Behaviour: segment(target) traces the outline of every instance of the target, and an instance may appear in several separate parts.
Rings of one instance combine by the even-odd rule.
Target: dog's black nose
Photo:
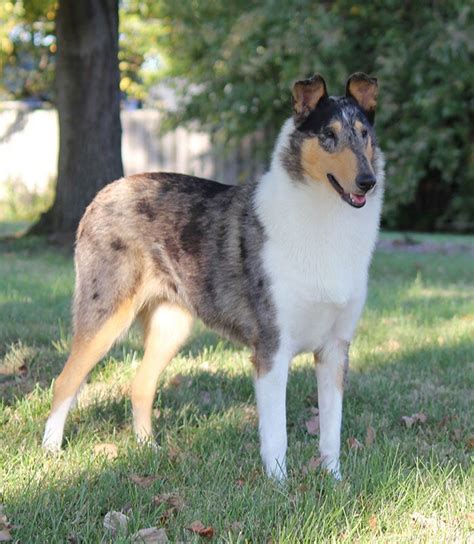
[[[375,177],[371,174],[360,174],[356,179],[356,183],[357,187],[366,192],[373,188],[375,186],[376,182],[376,181]]]

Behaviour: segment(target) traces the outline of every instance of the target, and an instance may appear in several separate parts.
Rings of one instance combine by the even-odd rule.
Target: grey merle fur
[[[261,263],[261,251],[265,235],[254,208],[253,200],[256,185],[251,183],[240,187],[228,186],[208,180],[185,175],[165,173],[151,173],[132,176],[112,183],[100,192],[83,217],[78,232],[76,250],[76,270],[78,279],[74,309],[74,317],[80,316],[80,327],[87,323],[92,332],[104,322],[125,297],[133,296],[142,282],[159,279],[160,290],[151,294],[152,302],[169,301],[183,306],[209,326],[231,339],[253,348],[259,368],[269,367],[279,342],[268,282]],[[106,308],[102,306],[104,300],[110,301]]]

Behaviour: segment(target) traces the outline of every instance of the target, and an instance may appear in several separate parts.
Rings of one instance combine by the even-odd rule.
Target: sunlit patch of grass
[[[154,428],[159,450],[137,448],[132,433],[129,387],[142,353],[140,329],[136,328],[93,371],[67,424],[64,452],[58,457],[46,455],[39,446],[51,399],[51,384],[65,362],[70,343],[70,301],[73,283],[72,256],[49,249],[41,239],[5,243],[0,246],[0,359],[6,373],[0,376],[0,500],[20,542],[64,542],[71,537],[83,542],[109,541],[102,524],[106,511],[126,509],[130,518],[127,536],[116,541],[130,541],[130,535],[140,528],[163,524],[164,507],[153,504],[153,496],[174,491],[183,498],[185,506],[164,523],[170,541],[199,541],[184,528],[197,519],[216,528],[216,541],[225,542],[350,542],[464,542],[471,538],[473,480],[471,462],[474,374],[473,342],[474,330],[474,265],[469,255],[378,253],[373,264],[368,303],[351,349],[351,364],[345,396],[342,457],[344,480],[339,484],[320,471],[302,471],[316,451],[316,438],[307,434],[305,424],[316,401],[313,362],[308,354],[295,359],[288,386],[289,478],[286,486],[275,486],[264,477],[260,464],[256,413],[249,351],[223,340],[198,324],[194,334],[162,376],[154,407]],[[99,443],[114,443],[118,454],[113,461],[95,453],[94,447]],[[375,430],[375,442],[360,449],[349,448],[348,439],[354,436],[364,446],[368,425]],[[130,474],[155,474],[157,478],[148,489],[131,482]],[[400,417],[423,412],[427,422],[406,429]]]

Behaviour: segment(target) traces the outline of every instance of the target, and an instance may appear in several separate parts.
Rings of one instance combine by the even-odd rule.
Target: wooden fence
[[[266,165],[259,156],[265,134],[257,134],[246,138],[231,152],[213,147],[210,136],[203,132],[180,129],[164,134],[160,134],[160,114],[153,110],[122,111],[122,152],[125,174],[153,171],[172,171],[206,177],[230,184],[235,184],[260,175],[264,172]],[[0,200],[6,193],[7,186],[21,185],[31,191],[42,192],[56,176],[57,158],[59,143],[57,112],[52,109],[32,109],[21,103],[11,102],[0,104]]]

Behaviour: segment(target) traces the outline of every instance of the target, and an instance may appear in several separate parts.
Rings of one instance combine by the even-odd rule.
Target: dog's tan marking
[[[344,341],[340,341],[344,352],[344,357],[337,366],[335,373],[335,381],[337,389],[343,394],[345,383],[346,385],[349,360],[349,348],[350,344]],[[323,364],[322,362],[322,358],[319,352],[313,352],[314,361],[315,365]]]
[[[170,303],[161,303],[156,306],[146,309],[139,315],[144,326],[145,346],[144,356],[133,381],[131,395],[133,410],[134,428],[138,439],[144,441],[152,439],[152,425],[151,416],[154,397],[159,376],[164,369],[176,354],[188,336],[194,319],[189,312],[180,306]]]
[[[342,130],[342,123],[338,120],[336,120],[329,125],[329,129],[330,128],[335,131],[336,134],[340,134]]]
[[[370,162],[373,160],[373,149],[372,140],[370,136],[368,136],[368,140],[366,146],[366,155]],[[365,128],[364,124],[360,121],[356,120],[354,124],[355,127],[358,132],[360,132]]]
[[[134,318],[134,299],[127,299],[120,304],[115,312],[105,322],[93,336],[81,334],[79,330],[73,338],[70,355],[61,373],[54,384],[54,391],[52,407],[52,414],[65,399],[75,396],[79,388],[91,370],[107,352],[120,335],[129,327]]]
[[[254,367],[257,378],[261,378],[267,374],[271,370],[273,366],[273,360],[270,358],[266,358],[258,355],[254,353],[250,357],[250,361]]]
[[[327,176],[328,172],[333,175],[346,192],[356,192],[355,181],[358,171],[357,158],[352,149],[346,148],[339,152],[329,153],[322,148],[317,138],[311,138],[304,141],[301,154],[301,162],[304,172],[314,180],[329,183]]]
[[[367,146],[367,156],[370,162],[372,162],[374,153],[373,150],[372,140],[369,135]]]
[[[347,381],[347,377],[349,362],[349,350],[350,344],[347,342],[342,342],[343,347],[344,351],[344,358],[339,366],[336,380],[336,384],[342,395]]]

